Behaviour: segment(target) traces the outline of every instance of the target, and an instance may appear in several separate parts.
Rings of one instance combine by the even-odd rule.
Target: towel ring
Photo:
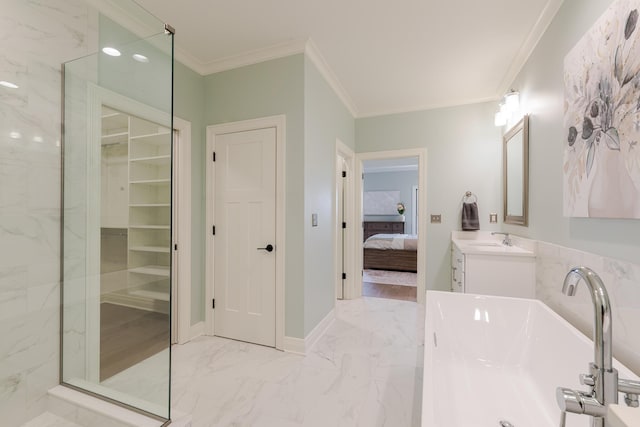
[[[467,202],[473,203],[477,202],[477,196],[470,191],[467,191],[463,197],[462,200],[463,203],[469,203]]]

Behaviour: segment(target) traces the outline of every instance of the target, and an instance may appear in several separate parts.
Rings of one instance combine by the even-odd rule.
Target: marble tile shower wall
[[[592,337],[594,318],[593,306],[590,295],[585,286],[579,284],[575,297],[568,297],[562,294],[561,290],[564,277],[573,266],[584,266],[592,269],[601,277],[610,297],[613,315],[614,356],[637,374],[640,374],[640,340],[638,339],[640,327],[640,265],[592,254],[544,242],[538,242],[536,276],[536,296],[588,336]]]
[[[59,349],[59,287],[60,171],[61,64],[97,50],[97,13],[80,0],[3,0],[0,12],[0,79],[17,84],[19,88],[13,89],[0,86],[0,416],[2,426],[17,426],[44,411],[46,404],[46,391],[58,383]]]

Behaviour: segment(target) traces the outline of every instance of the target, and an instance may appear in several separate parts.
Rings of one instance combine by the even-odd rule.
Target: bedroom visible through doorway
[[[418,241],[416,220],[418,220],[417,194],[419,179],[419,158],[414,156],[396,158],[364,160],[362,164],[363,170],[362,196],[363,230],[363,250],[361,255],[363,260],[362,289],[363,296],[417,301],[417,276],[418,266],[417,261]]]

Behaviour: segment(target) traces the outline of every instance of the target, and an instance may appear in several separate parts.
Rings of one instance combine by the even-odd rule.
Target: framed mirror
[[[505,134],[503,138],[503,187],[504,209],[504,223],[527,226],[528,224],[528,116],[525,115],[522,119]]]

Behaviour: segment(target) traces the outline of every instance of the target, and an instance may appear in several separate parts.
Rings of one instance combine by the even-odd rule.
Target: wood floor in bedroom
[[[370,282],[363,282],[362,295],[365,296],[382,298],[411,301],[417,301],[417,287],[400,285],[381,284]]]

